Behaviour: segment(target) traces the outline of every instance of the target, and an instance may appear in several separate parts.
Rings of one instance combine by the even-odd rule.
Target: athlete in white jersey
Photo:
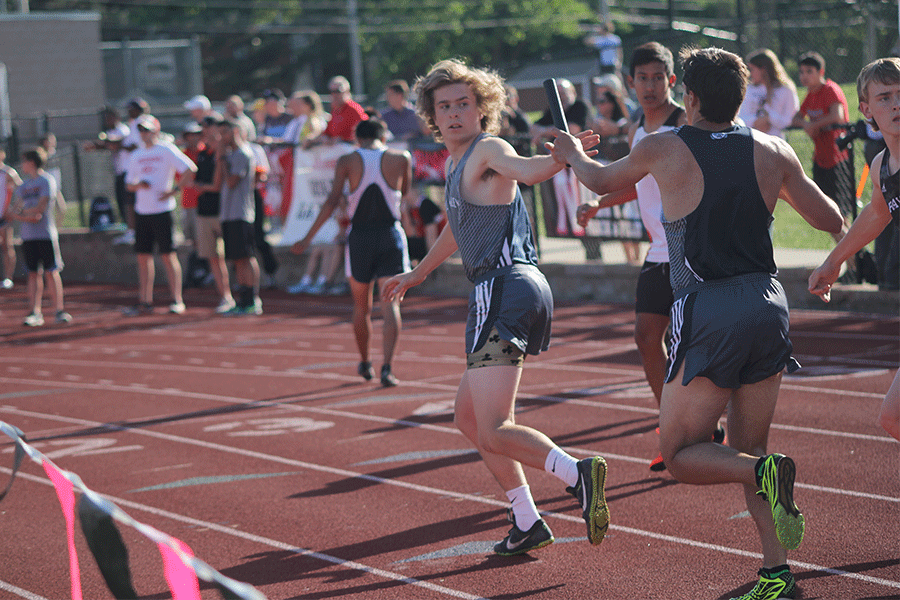
[[[389,149],[384,145],[387,129],[383,121],[374,117],[357,124],[356,136],[361,148],[341,157],[336,166],[333,186],[316,219],[304,238],[292,246],[291,251],[299,255],[307,249],[317,233],[340,204],[346,182],[351,190],[348,197],[351,226],[348,235],[346,255],[347,273],[354,301],[353,322],[357,344],[361,359],[357,371],[364,379],[371,380],[374,375],[369,353],[374,282],[378,280],[380,290],[389,277],[409,270],[409,261],[405,235],[400,224],[400,200],[409,189],[412,175],[409,151]],[[381,302],[384,321],[383,343],[384,359],[381,371],[381,383],[385,388],[399,383],[392,373],[391,364],[401,327],[399,301]]]
[[[636,288],[635,314],[635,339],[641,358],[646,377],[658,405],[663,387],[667,357],[664,341],[670,322],[669,312],[673,302],[673,295],[669,277],[669,264],[668,249],[662,223],[662,206],[659,186],[651,175],[647,175],[633,187],[603,196],[600,200],[580,206],[578,212],[579,223],[583,226],[599,209],[631,201],[636,195],[643,224],[650,237],[651,244],[641,269]],[[668,49],[656,42],[649,42],[636,48],[631,58],[629,84],[634,88],[642,110],[641,118],[629,127],[629,140],[631,149],[648,136],[669,131],[686,123],[685,112],[673,99],[672,90],[676,81],[673,56]],[[650,470],[659,471],[666,469],[660,453],[650,464]],[[724,438],[724,430],[719,435]]]

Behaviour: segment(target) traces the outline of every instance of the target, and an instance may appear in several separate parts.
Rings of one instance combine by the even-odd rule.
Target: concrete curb
[[[640,267],[625,263],[620,242],[606,242],[602,244],[604,262],[586,262],[580,241],[572,239],[545,238],[541,240],[542,260],[540,267],[547,278],[558,302],[633,303],[635,283]],[[897,292],[879,291],[876,286],[866,284],[837,286],[833,290],[831,303],[826,304],[807,291],[807,279],[811,270],[821,263],[828,252],[799,250],[776,250],[776,263],[780,265],[779,278],[786,291],[792,308],[900,315],[900,296]],[[111,242],[120,232],[89,232],[84,229],[60,232],[60,245],[65,267],[63,274],[64,281],[137,284],[137,267],[134,253],[131,245],[115,245]],[[458,259],[449,259],[412,293],[460,296],[467,296],[471,288]],[[299,282],[306,258],[294,256],[286,247],[275,247],[276,255],[281,265],[272,283],[281,289]],[[188,247],[181,246],[178,250],[183,266],[190,251]],[[157,272],[163,273],[160,264]]]

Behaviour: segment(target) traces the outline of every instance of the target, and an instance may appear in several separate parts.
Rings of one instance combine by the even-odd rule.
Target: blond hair
[[[868,103],[868,87],[870,83],[876,82],[886,85],[890,85],[900,83],[900,58],[895,57],[879,58],[865,66],[860,72],[857,79],[857,92],[859,101]],[[867,120],[875,131],[879,130],[878,124],[872,119]]]
[[[774,52],[767,48],[762,48],[751,53],[747,58],[746,63],[751,64],[765,71],[773,87],[786,87],[796,92],[796,88],[793,82],[787,74],[783,66]]]
[[[431,130],[437,142],[443,140],[434,118],[435,112],[434,91],[444,86],[460,83],[467,84],[475,96],[477,106],[482,114],[481,125],[482,131],[492,134],[499,133],[501,125],[501,115],[506,103],[506,92],[503,79],[494,71],[471,67],[457,59],[448,59],[436,63],[426,76],[417,78],[414,88],[416,95],[416,110]]]

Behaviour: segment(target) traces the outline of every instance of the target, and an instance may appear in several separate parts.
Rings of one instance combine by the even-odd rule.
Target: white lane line
[[[105,494],[100,495],[119,506],[148,513],[201,528],[215,531],[248,541],[313,558],[387,579],[430,590],[448,596],[465,600],[485,600],[484,598],[454,589],[445,587],[353,561],[346,560],[322,553],[303,548],[215,523],[201,520]],[[49,479],[25,473],[19,473],[17,476],[52,487],[52,483]],[[22,597],[37,600],[48,600],[31,594]],[[10,469],[0,467],[5,473],[11,473]]]
[[[7,591],[27,600],[50,600],[46,598],[6,582],[0,580],[0,590]]]
[[[292,369],[285,371],[261,371],[254,369],[225,369],[218,367],[202,367],[194,365],[167,365],[165,369],[193,373],[278,377],[296,379],[326,379],[340,381],[359,381],[358,376],[316,371],[316,372]],[[95,358],[91,360],[58,359],[46,357],[34,358],[18,356],[6,356],[3,360],[7,362],[36,363],[51,365],[88,368],[94,369],[105,368],[120,370],[124,367],[157,372],[160,365],[150,363],[124,362],[119,361],[99,362]],[[884,393],[863,392],[837,389],[833,387],[805,385],[798,385],[794,383],[784,383],[780,388],[800,392],[864,398],[883,399]],[[618,375],[633,375],[637,373],[636,369],[600,368],[587,369],[573,366],[571,370],[601,374]],[[431,382],[415,381],[408,385],[436,389],[445,389],[455,392],[458,386],[451,384],[440,384]],[[627,407],[623,405],[609,405],[597,404],[604,407],[651,413],[657,411],[644,407]],[[567,370],[563,365],[549,363],[544,367],[555,371]],[[551,396],[530,396],[535,398],[562,401],[573,400]],[[300,353],[304,355],[329,356],[333,357],[334,353]],[[532,366],[540,367],[541,363],[537,362]],[[298,354],[292,351],[287,354],[294,355]],[[206,351],[198,347],[197,351]],[[47,371],[45,377],[51,377]],[[605,381],[600,387],[607,385]],[[276,351],[266,351],[271,354]]]
[[[277,401],[262,401],[254,402],[244,399],[213,394],[190,392],[174,392],[141,387],[140,392],[154,395],[196,398],[230,404],[252,404],[254,408],[275,407],[300,412],[306,412],[394,425],[398,425],[457,435],[461,435],[457,428],[386,417],[291,404],[290,400],[283,398]],[[825,430],[772,424],[772,428],[782,428],[793,431],[811,434],[828,435],[858,439],[892,443],[894,438],[854,434]],[[64,384],[42,380],[41,382],[0,377],[0,382],[9,382],[40,384],[45,386],[62,385],[95,389],[128,391],[135,392],[136,388],[116,386],[98,386],[94,384]],[[638,412],[657,412],[652,410],[614,404],[582,401],[575,399],[545,397],[540,395],[540,399]],[[835,488],[815,487],[815,491],[870,499],[872,498],[893,503],[900,502],[900,498],[891,497]],[[597,454],[634,463],[643,463],[646,459],[587,449],[564,447],[570,453],[588,456]],[[0,411],[5,410],[14,413],[40,417],[52,420],[66,420],[70,418],[26,411],[10,406],[0,406]],[[71,418],[72,422],[89,426],[101,426],[109,424],[98,423]],[[125,426],[120,429],[144,433],[144,430],[129,428]],[[343,392],[336,392],[328,395],[332,397],[342,397]],[[802,487],[807,484],[798,483],[794,485]],[[303,397],[299,394],[295,399]]]
[[[507,507],[508,503],[480,496],[425,486],[397,480],[387,479],[343,469],[237,448],[216,443],[140,429],[129,429],[132,433],[239,455],[266,461],[279,463],[349,478],[357,478],[381,484],[399,487],[445,498],[449,497],[503,508]],[[610,529],[666,542],[758,559],[762,559],[762,554],[639,529],[625,526],[610,525]],[[822,572],[894,588],[900,589],[900,582],[847,572],[811,563],[788,561],[807,570]],[[87,427],[102,427],[102,423],[70,417],[64,417],[14,409],[10,411],[23,415],[80,424]],[[582,517],[542,510],[541,514],[546,517],[578,523],[583,523]],[[302,551],[318,558],[340,560],[308,551]],[[229,528],[216,526],[224,531]],[[123,501],[124,506],[132,503]],[[365,569],[369,568],[364,565],[359,565]],[[5,467],[0,469],[9,472]]]

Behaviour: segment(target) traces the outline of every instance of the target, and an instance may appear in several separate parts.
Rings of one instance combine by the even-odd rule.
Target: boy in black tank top
[[[900,58],[893,57],[879,59],[862,68],[857,80],[857,88],[861,111],[876,130],[882,131],[887,147],[872,160],[873,193],[871,201],[861,212],[843,239],[839,242],[826,259],[809,277],[809,290],[828,303],[832,284],[838,279],[841,266],[847,259],[874,239],[890,224],[894,227],[900,227],[900,132],[900,105],[897,100],[900,95]],[[898,371],[881,407],[879,421],[883,428],[895,439],[900,440],[900,371]]]
[[[401,299],[408,289],[422,282],[431,272],[458,249],[469,279],[475,283],[467,325],[467,368],[460,383],[455,409],[455,424],[477,448],[489,470],[503,489],[511,504],[508,514],[513,524],[508,536],[493,547],[503,557],[521,554],[552,544],[554,537],[536,507],[522,469],[523,464],[555,474],[579,501],[591,544],[600,544],[610,523],[605,497],[606,462],[599,456],[578,461],[551,441],[543,432],[515,423],[515,402],[525,354],[537,354],[548,347],[553,299],[545,278],[537,268],[530,224],[518,187],[518,181],[531,185],[550,178],[562,169],[551,156],[519,157],[508,142],[488,134],[498,134],[506,95],[501,78],[492,72],[472,68],[456,60],[439,61],[416,85],[419,114],[449,151],[447,197],[448,223],[431,249],[413,271],[393,277],[382,288],[383,300]],[[600,140],[597,135],[579,134],[577,143],[591,148]]]
[[[663,388],[660,412],[660,443],[666,466],[678,481],[700,485],[742,483],[747,506],[760,534],[763,563],[758,584],[739,600],[773,600],[796,595],[796,582],[787,565],[787,550],[798,547],[804,534],[804,520],[793,500],[794,462],[782,454],[767,454],[766,443],[784,368],[791,366],[787,306],[781,286],[767,269],[771,240],[754,239],[750,245],[730,244],[728,234],[750,220],[767,222],[779,197],[784,198],[816,229],[839,232],[843,222],[837,206],[804,173],[795,153],[784,140],[733,124],[746,89],[749,71],[738,56],[717,48],[682,50],[685,93],[684,102],[692,146],[688,146],[678,129],[643,138],[625,158],[605,168],[586,156],[572,137],[561,133],[554,145],[548,145],[557,161],[570,164],[583,184],[598,194],[621,189],[652,173],[660,188],[675,300],[672,311],[674,359],[670,357],[670,374]],[[741,136],[753,166],[743,204],[737,203],[738,189],[725,185],[708,187],[713,171],[733,162],[736,156],[720,150],[731,135]],[[703,279],[720,275],[706,264],[703,275],[690,269],[684,255],[691,257],[698,238],[715,239],[723,264],[737,266],[725,279]],[[728,407],[728,447],[710,441],[721,414]],[[733,583],[723,582],[723,591],[733,588]],[[757,237],[770,235],[764,227]]]

